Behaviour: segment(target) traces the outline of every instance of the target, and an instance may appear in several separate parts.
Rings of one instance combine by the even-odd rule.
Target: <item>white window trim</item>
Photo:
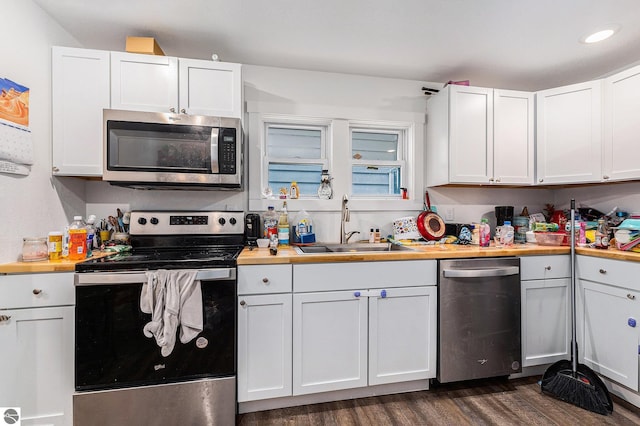
[[[327,168],[333,179],[332,184],[334,195],[331,200],[309,199],[286,199],[290,213],[304,209],[309,212],[318,211],[340,211],[342,194],[351,194],[351,128],[362,127],[366,129],[380,128],[385,129],[406,129],[405,160],[403,182],[408,189],[409,199],[398,199],[387,196],[362,198],[350,195],[349,209],[353,211],[392,211],[405,212],[409,210],[422,210],[423,206],[425,149],[424,139],[425,135],[425,115],[405,112],[370,110],[356,108],[304,105],[291,106],[268,102],[252,102],[247,104],[248,122],[246,140],[248,163],[246,180],[248,187],[249,211],[265,211],[270,204],[279,208],[284,200],[278,199],[275,193],[273,199],[263,198],[262,191],[266,184],[268,165],[267,166],[265,131],[267,123],[273,122],[296,125],[316,125],[327,126],[326,145]],[[343,117],[354,117],[349,120]]]

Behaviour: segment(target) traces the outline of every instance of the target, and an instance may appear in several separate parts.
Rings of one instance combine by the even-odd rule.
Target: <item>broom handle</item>
[[[571,305],[572,327],[571,348],[572,370],[574,376],[576,375],[578,366],[578,360],[576,334],[576,288],[575,290],[576,283],[575,274],[576,276],[575,265],[575,199],[571,199],[570,222],[570,252],[571,260],[570,258],[571,272]]]

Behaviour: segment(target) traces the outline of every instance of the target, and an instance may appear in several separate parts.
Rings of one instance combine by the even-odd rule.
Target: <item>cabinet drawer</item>
[[[578,279],[586,280],[630,289],[640,291],[640,282],[637,281],[640,276],[640,263],[608,259],[604,258],[585,256],[577,256],[576,271]]]
[[[292,265],[248,265],[238,267],[238,294],[253,294],[276,293],[292,292]]]
[[[294,265],[294,292],[331,291],[378,288],[407,287],[431,285],[437,285],[437,260],[417,260],[415,261],[350,262],[340,263],[325,263],[298,265]]]
[[[521,257],[521,280],[548,279],[563,278],[570,277],[570,257],[567,255],[554,255],[550,256],[529,256]]]
[[[10,309],[54,306],[75,305],[75,297],[73,273],[44,273],[42,274],[6,275],[0,276],[0,309]]]

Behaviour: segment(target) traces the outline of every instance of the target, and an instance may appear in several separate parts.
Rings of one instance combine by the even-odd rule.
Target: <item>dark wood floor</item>
[[[640,410],[614,397],[614,413],[608,416],[596,414],[542,394],[536,377],[515,380],[497,379],[433,386],[429,391],[425,391],[350,400],[250,413],[238,416],[237,424],[242,426],[259,425],[340,425],[494,425],[640,425]]]

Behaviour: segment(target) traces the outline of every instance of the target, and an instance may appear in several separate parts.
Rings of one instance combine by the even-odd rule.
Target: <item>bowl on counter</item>
[[[270,240],[266,238],[260,238],[256,240],[257,246],[260,248],[267,248],[269,245]]]
[[[562,232],[535,232],[535,240],[538,245],[551,246],[558,246],[562,245],[566,237],[566,233]]]

